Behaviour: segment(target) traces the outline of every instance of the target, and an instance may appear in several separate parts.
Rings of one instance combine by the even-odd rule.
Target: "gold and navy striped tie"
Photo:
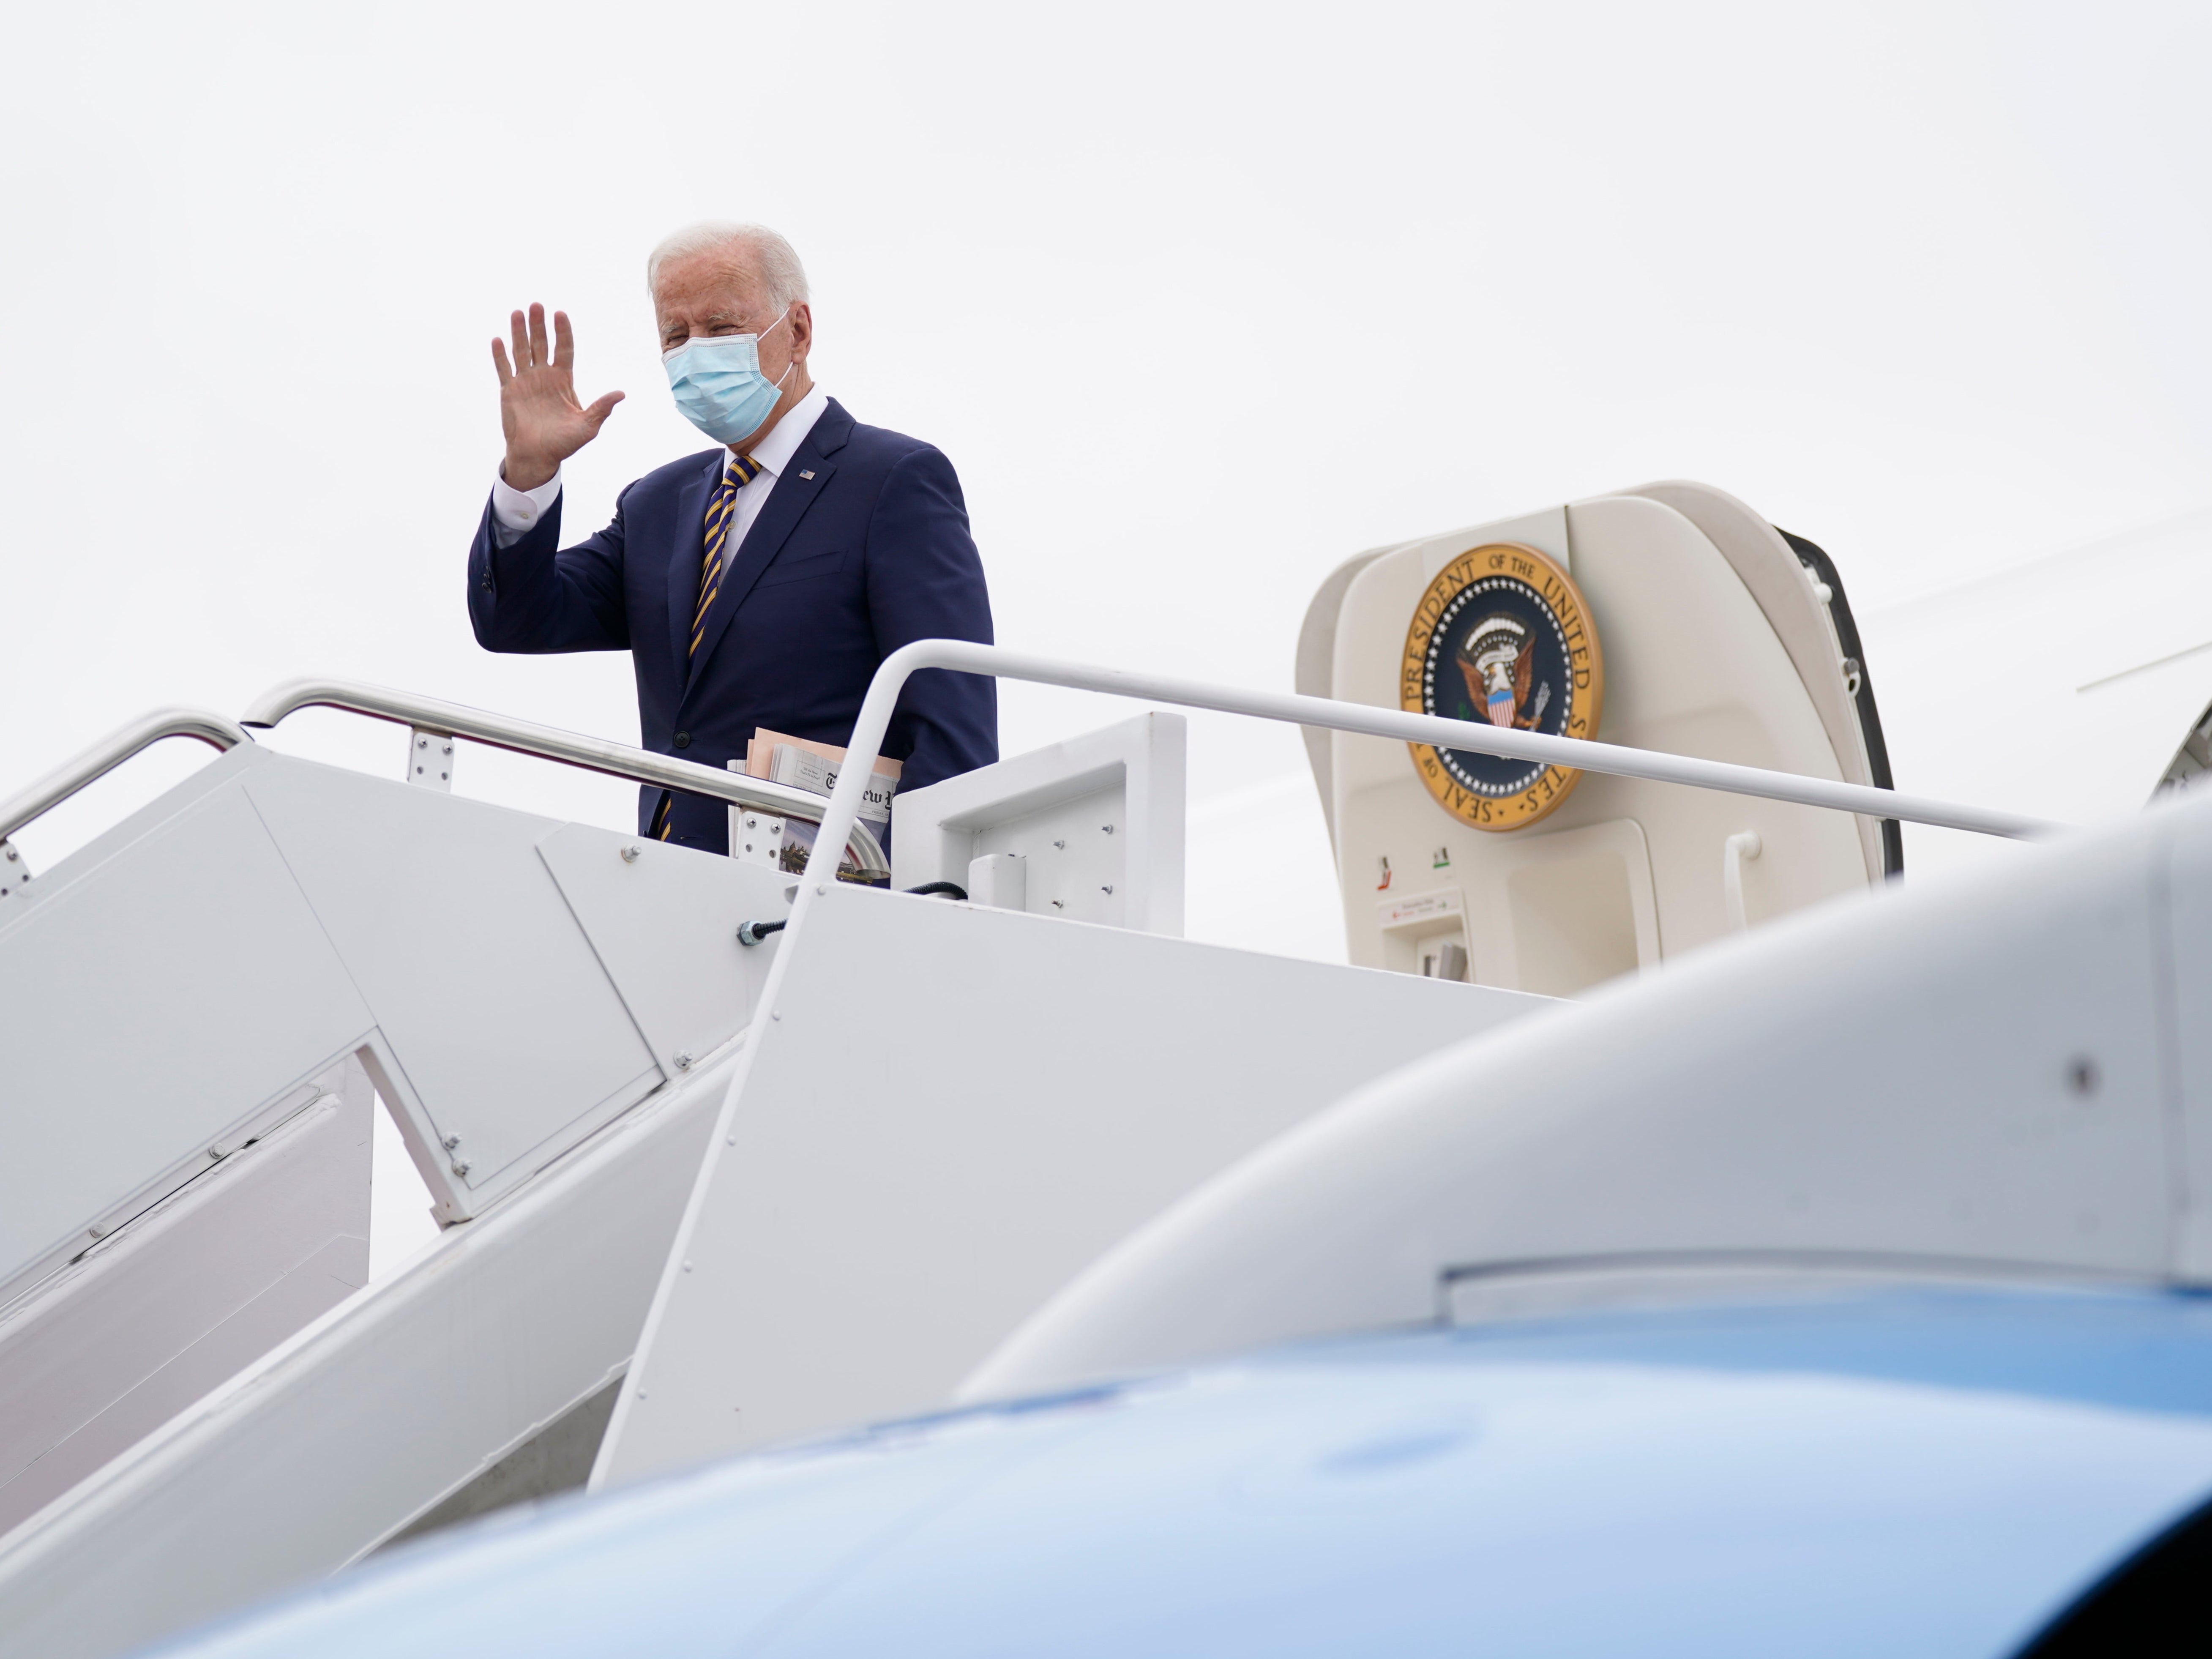
[[[726,566],[725,553],[738,492],[759,475],[763,466],[747,456],[733,455],[726,465],[720,482],[709,502],[705,519],[704,550],[700,592],[688,653],[696,655],[702,636],[706,617],[718,592]]]
[[[725,570],[729,530],[738,491],[755,479],[763,468],[748,456],[733,455],[726,465],[722,477],[709,502],[705,517],[702,578],[687,657],[695,656],[702,640],[706,620],[718,592]],[[673,795],[663,794],[656,833],[658,839],[669,839]]]

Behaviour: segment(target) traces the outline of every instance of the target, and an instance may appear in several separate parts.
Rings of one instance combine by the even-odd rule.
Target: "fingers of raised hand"
[[[499,381],[503,388],[514,379],[504,343],[495,337],[491,343],[491,349]]]
[[[533,367],[542,368],[551,366],[552,360],[548,337],[544,309],[542,304],[533,302],[529,308],[529,339],[532,349]]]
[[[521,310],[515,310],[510,315],[510,336],[514,373],[520,375],[535,366],[525,314]]]
[[[572,371],[574,352],[573,332],[569,319],[565,312],[556,311],[553,313],[554,346],[551,362],[554,367]]]
[[[618,390],[604,395],[583,410],[583,415],[594,434],[618,403],[623,400],[625,394]]]

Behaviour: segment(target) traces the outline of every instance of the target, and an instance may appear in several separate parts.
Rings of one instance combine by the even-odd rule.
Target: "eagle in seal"
[[[1455,655],[1472,701],[1493,725],[1502,728],[1532,727],[1535,720],[1518,717],[1528,699],[1533,678],[1534,637],[1532,630],[1519,619],[1503,612],[1483,618],[1465,637]]]

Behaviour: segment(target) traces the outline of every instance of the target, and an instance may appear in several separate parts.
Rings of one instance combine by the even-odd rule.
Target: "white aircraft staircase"
[[[279,687],[241,721],[172,710],[126,727],[0,810],[0,1110],[15,1153],[0,1171],[0,1642],[12,1659],[114,1654],[465,1514],[568,1486],[631,1480],[721,1453],[942,1405],[1037,1311],[1136,1228],[1376,1075],[1555,1003],[1497,986],[1266,957],[1181,939],[1182,722],[1159,712],[900,798],[890,885],[954,884],[984,902],[884,890],[744,855],[724,859],[450,793],[457,738],[724,799],[750,825],[797,811],[877,877],[885,860],[857,822],[860,793],[905,678],[923,667],[997,675],[1402,743],[1434,744],[1815,809],[2027,836],[2048,825],[1824,778],[1311,696],[1243,692],[933,640],[899,651],[878,671],[831,799],[432,700],[335,681]],[[5,837],[149,744],[179,735],[213,744],[221,757],[49,871],[27,879]],[[386,1279],[364,1283],[371,1093],[390,1111],[433,1198],[441,1236]],[[316,704],[409,726],[408,781],[374,778],[276,754],[246,734]]]
[[[1043,915],[827,884],[806,928],[745,948],[738,925],[786,918],[795,879],[784,872],[277,755],[219,717],[169,714],[138,723],[5,808],[8,831],[162,736],[197,736],[226,751],[178,787],[0,899],[0,1048],[14,1156],[0,1171],[1,1626],[10,1656],[114,1653],[283,1584],[334,1569],[410,1530],[584,1480],[645,1321],[772,964],[787,955],[770,1052],[747,1081],[735,1249],[754,1271],[716,1321],[745,1340],[743,1376],[706,1375],[716,1433],[675,1415],[636,1425],[628,1472],[942,1401],[990,1349],[1103,1249],[1192,1186],[1362,1080],[1378,1054],[1423,1053],[1540,1005],[1539,1000],[1204,946],[1127,927],[1059,920],[1042,867],[1030,879]],[[374,689],[324,685],[272,693],[262,720],[317,702],[405,721],[447,766],[453,733],[709,793],[764,813],[821,801],[767,784]],[[957,780],[956,825],[914,840],[937,856],[1054,822],[1143,795],[1142,753],[1107,736],[1004,763],[1006,809],[986,813],[975,779]],[[370,1085],[396,1118],[445,1231],[390,1278],[366,1285]],[[1176,761],[1169,893],[1123,893],[1140,920],[1180,912],[1180,746]]]

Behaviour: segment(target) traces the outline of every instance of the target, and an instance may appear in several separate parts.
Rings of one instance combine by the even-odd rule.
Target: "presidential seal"
[[[1492,544],[1474,548],[1449,562],[1426,589],[1409,625],[1402,665],[1401,703],[1408,711],[1557,736],[1592,738],[1600,719],[1603,680],[1601,651],[1583,599],[1564,568],[1542,553],[1518,544]],[[1563,803],[1581,775],[1578,770],[1414,743],[1408,745],[1419,775],[1439,805],[1470,825],[1488,831],[1513,830],[1540,819]]]

